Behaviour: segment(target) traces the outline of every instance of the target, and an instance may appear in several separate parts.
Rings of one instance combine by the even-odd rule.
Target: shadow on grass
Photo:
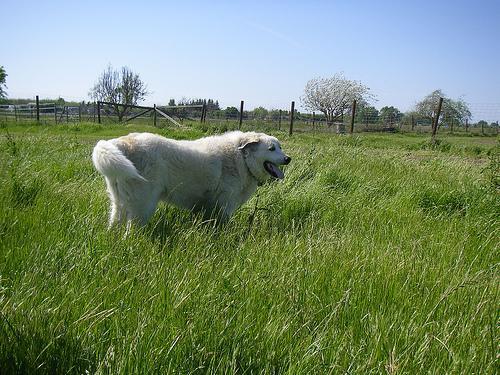
[[[84,350],[80,342],[67,331],[55,332],[42,322],[26,321],[19,321],[12,323],[5,315],[0,314],[0,374],[72,374],[93,373],[95,369],[95,364],[89,351]]]
[[[153,218],[145,228],[151,239],[159,242],[160,246],[173,248],[181,246],[191,235],[201,236],[212,241],[224,240],[226,243],[231,242],[234,237],[237,238],[236,242],[244,241],[246,230],[246,225],[242,226],[239,222],[242,218],[238,217],[225,221],[220,221],[213,217],[203,215],[203,213],[195,213],[177,208],[170,205],[163,205],[157,211]],[[248,217],[248,213],[245,213],[244,217]]]
[[[417,204],[422,210],[428,214],[443,215],[441,214],[450,215],[454,214],[465,215],[469,205],[467,196],[460,192],[442,192],[429,190],[425,190],[419,194]]]

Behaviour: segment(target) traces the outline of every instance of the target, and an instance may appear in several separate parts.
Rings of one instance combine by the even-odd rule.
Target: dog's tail
[[[112,143],[108,141],[100,140],[94,148],[92,156],[93,164],[100,173],[109,178],[127,178],[138,179],[144,181],[148,181],[143,177],[141,176],[131,161],[125,157],[125,155]]]

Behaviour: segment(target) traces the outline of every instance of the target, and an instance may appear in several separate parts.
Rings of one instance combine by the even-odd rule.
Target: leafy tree
[[[110,65],[101,75],[89,94],[94,100],[103,101],[114,103],[113,108],[121,123],[124,116],[128,114],[130,110],[130,106],[135,105],[139,102],[144,100],[148,93],[145,83],[140,79],[139,75],[135,73],[127,67],[122,67],[120,71],[114,71]]]
[[[269,112],[268,110],[260,106],[260,107],[255,108],[253,111],[254,118],[259,119],[264,119],[268,116]]]
[[[6,83],[6,79],[7,75],[5,70],[3,66],[0,66],[0,99],[3,99],[7,97],[7,94],[5,90],[7,88]]]
[[[357,100],[358,104],[362,104],[374,97],[369,93],[369,88],[358,81],[346,79],[340,72],[329,78],[316,78],[307,82],[301,100],[306,109],[313,111],[321,111],[327,119],[327,123],[330,127],[337,119],[342,118],[344,114],[349,113],[353,100]],[[337,131],[342,130],[338,124]]]
[[[425,97],[421,101],[416,104],[416,112],[420,115],[432,119],[434,118],[437,112],[438,103],[440,98],[443,97],[444,99],[444,95],[442,91],[438,89],[434,91]]]
[[[456,123],[462,123],[471,119],[471,113],[468,105],[462,98],[455,100],[449,98],[440,90],[435,90],[419,102],[416,105],[416,112],[420,115],[430,119],[431,121],[435,118],[439,100],[439,98],[443,98],[443,102],[440,120],[440,123],[449,123],[453,121]]]
[[[268,114],[271,119],[274,120],[279,120],[280,112],[278,109],[271,109]]]
[[[467,120],[471,120],[472,115],[468,105],[463,99],[459,98],[460,99],[454,100],[449,99],[445,106],[444,119],[448,121],[453,121],[456,123],[463,123]]]
[[[220,108],[218,100],[208,99],[200,99],[202,98],[194,99],[189,99],[184,97],[179,101],[178,105],[206,105],[208,110],[220,110]],[[170,100],[174,102],[175,103],[172,99]]]
[[[374,124],[378,122],[379,114],[379,112],[375,107],[361,104],[357,106],[355,120],[358,123],[370,124]]]
[[[408,111],[404,113],[402,119],[401,118],[401,123],[406,126],[410,126],[410,128],[412,124],[412,120],[414,126],[418,125],[418,120],[420,116],[418,112],[414,111]]]
[[[191,100],[187,99],[186,97],[182,97],[178,102],[177,105],[180,106],[185,105],[189,105],[191,104]]]
[[[226,119],[227,118],[234,118],[238,116],[239,112],[239,110],[235,107],[227,107],[225,110]]]
[[[379,122],[385,124],[389,124],[391,125],[397,123],[402,119],[403,115],[398,109],[392,106],[385,106],[380,109],[379,116]]]
[[[488,125],[487,121],[481,120],[477,123],[477,125],[475,126],[482,127],[487,127]]]
[[[183,97],[178,101],[177,105],[178,107],[182,106],[205,105],[208,112],[210,112],[210,117],[217,118],[224,118],[224,111],[221,111],[218,100],[210,99],[212,98],[206,99],[198,98],[194,99],[190,99]],[[175,113],[181,117],[190,117],[194,118],[199,117],[201,112],[200,108],[183,108],[176,111]],[[168,106],[175,106],[176,104],[174,99],[170,99]]]
[[[216,111],[220,110],[220,109],[219,105],[218,100],[208,99],[206,102],[207,110],[210,111]]]

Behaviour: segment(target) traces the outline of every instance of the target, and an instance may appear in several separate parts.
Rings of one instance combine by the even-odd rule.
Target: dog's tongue
[[[283,179],[284,177],[284,173],[277,167],[274,164],[270,163],[268,165],[270,169],[271,169],[274,174],[275,177],[279,179]]]

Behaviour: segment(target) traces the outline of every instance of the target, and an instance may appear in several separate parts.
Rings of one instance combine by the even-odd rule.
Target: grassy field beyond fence
[[[437,144],[430,144],[427,136],[377,133],[351,136],[306,133],[289,136],[283,131],[273,131],[293,160],[285,169],[285,180],[266,184],[226,225],[215,227],[188,213],[162,203],[148,226],[124,238],[123,231],[106,231],[108,202],[103,178],[93,168],[90,156],[96,140],[111,138],[134,131],[149,131],[179,139],[195,138],[221,130],[194,123],[182,129],[158,128],[136,124],[103,126],[91,123],[44,125],[3,122],[0,129],[0,373],[138,373],[266,373],[270,374],[375,373],[493,374],[498,371],[499,275],[499,146],[496,137],[443,136]]]

